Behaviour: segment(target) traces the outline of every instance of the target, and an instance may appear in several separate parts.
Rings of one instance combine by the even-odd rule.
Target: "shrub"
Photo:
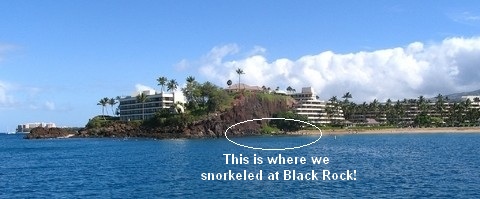
[[[265,124],[266,125],[262,125],[261,132],[261,134],[271,134],[278,133],[279,131],[279,129],[270,126]]]

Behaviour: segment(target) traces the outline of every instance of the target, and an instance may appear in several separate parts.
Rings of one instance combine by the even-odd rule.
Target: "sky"
[[[187,76],[193,76],[200,82],[209,81],[224,88],[227,80],[238,81],[235,70],[240,67],[245,73],[241,78],[245,84],[284,89],[290,85],[298,91],[311,85],[323,101],[350,91],[355,102],[378,100],[425,97],[480,89],[480,1],[462,0],[451,1],[433,0],[372,1],[304,0],[246,0],[238,1],[216,0],[191,1],[165,0],[103,0],[95,1],[73,0],[66,1],[50,0],[0,0],[0,131],[13,131],[18,124],[30,122],[53,122],[60,126],[84,126],[90,118],[101,113],[102,107],[96,104],[101,98],[132,95],[139,90],[150,88],[159,90],[156,79],[161,76],[176,80],[183,86]]]

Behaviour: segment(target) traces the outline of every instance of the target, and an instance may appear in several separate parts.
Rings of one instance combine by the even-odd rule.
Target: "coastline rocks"
[[[51,128],[38,127],[31,129],[30,133],[29,133],[24,137],[27,139],[36,139],[55,138],[63,138],[70,137],[76,134],[75,133],[75,132],[68,130],[60,128]]]
[[[276,113],[290,110],[294,102],[293,100],[261,100],[254,96],[250,96],[238,101],[232,108],[222,113],[213,114],[206,119],[190,125],[183,129],[182,135],[188,138],[201,138],[205,137],[214,138],[225,137],[224,133],[231,125],[248,120],[272,117]],[[233,128],[229,129],[228,136],[234,137],[260,134],[260,130],[262,125],[267,123],[269,121],[263,120],[262,121],[252,122],[248,122],[238,125]]]
[[[294,99],[280,98],[275,100],[269,99],[261,99],[253,94],[247,97],[243,96],[235,101],[232,107],[222,112],[211,113],[202,120],[193,122],[184,127],[175,126],[155,127],[151,127],[143,126],[129,122],[123,121],[116,121],[111,123],[107,126],[96,128],[86,128],[79,131],[74,137],[139,137],[163,139],[188,138],[218,138],[225,137],[224,133],[231,125],[248,120],[255,119],[272,117],[274,113],[290,110],[294,103]],[[260,134],[261,127],[269,121],[263,120],[262,121],[248,122],[238,125],[233,128],[229,129],[228,136],[234,137]]]

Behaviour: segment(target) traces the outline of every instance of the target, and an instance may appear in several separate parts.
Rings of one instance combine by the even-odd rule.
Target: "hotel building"
[[[171,108],[175,102],[179,102],[184,103],[184,98],[181,92],[174,93],[163,93],[165,92],[158,93],[151,90],[147,90],[142,92],[147,95],[145,103],[142,103],[138,101],[136,96],[128,96],[120,98],[119,100],[120,120],[124,121],[137,120],[148,119],[154,116],[157,111],[164,109]]]
[[[331,104],[321,100],[318,100],[316,95],[312,87],[304,87],[300,93],[288,94],[298,102],[295,104],[293,109],[296,114],[302,115],[307,117],[310,122],[323,125],[327,124],[343,122],[344,120],[343,113],[340,107],[330,114],[326,113],[328,108],[333,108],[335,107]]]
[[[16,132],[28,132],[32,129],[37,127],[50,128],[54,128],[56,127],[55,123],[54,123],[36,122],[34,123],[29,123],[21,124],[17,126]]]

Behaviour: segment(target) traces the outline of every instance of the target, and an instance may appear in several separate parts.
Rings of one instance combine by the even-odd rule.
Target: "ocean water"
[[[0,135],[0,198],[422,198],[480,198],[480,134],[418,134],[362,135],[324,136],[314,144],[299,149],[282,151],[270,151],[254,150],[235,145],[225,139],[158,140],[148,139],[63,139],[29,140],[22,139],[22,135]],[[234,138],[236,142],[250,146],[266,148],[277,148],[297,146],[311,142],[319,137],[312,136],[281,136],[279,137],[260,137]],[[284,157],[306,158],[306,164],[269,164],[268,157],[278,157],[280,153]],[[306,180],[286,180],[284,172],[294,172],[303,174],[317,172],[318,179]],[[262,170],[262,180],[229,179],[228,171],[242,175],[244,171],[256,176]],[[216,177],[224,175],[216,173],[227,173],[227,180],[202,180],[202,173],[214,173]],[[328,157],[328,164],[312,164],[311,157]],[[323,179],[323,171],[337,174],[337,180]],[[225,154],[234,154],[239,159],[229,159],[228,165]],[[270,174],[274,179],[267,179]],[[275,180],[275,172],[279,173]],[[259,165],[259,158],[263,163]]]

